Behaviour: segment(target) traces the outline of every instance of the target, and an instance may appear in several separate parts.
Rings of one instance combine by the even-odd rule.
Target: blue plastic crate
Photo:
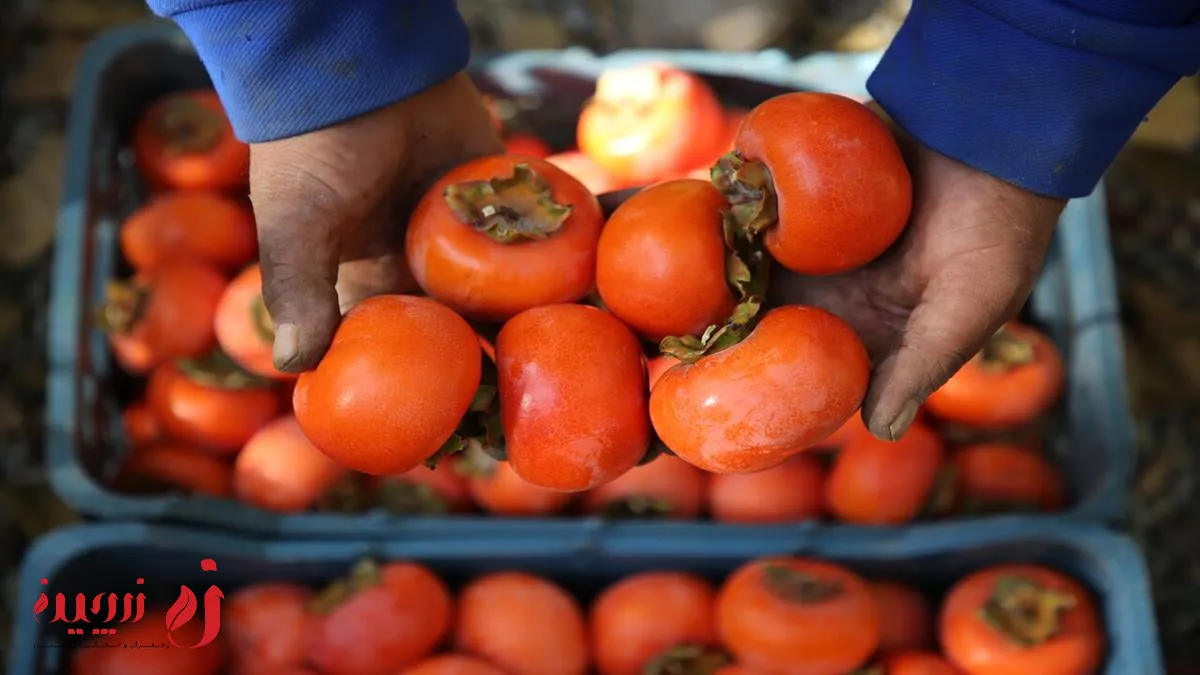
[[[119,459],[122,376],[113,368],[104,336],[90,322],[107,282],[119,269],[117,233],[121,219],[137,204],[139,184],[124,140],[138,114],[150,100],[169,91],[205,85],[209,81],[184,36],[169,24],[157,21],[104,33],[83,55],[69,125],[69,147],[56,247],[48,349],[46,463],[53,487],[66,502],[85,515],[107,519],[188,522],[280,536],[372,536],[418,534],[444,527],[446,518],[398,518],[381,512],[354,516],[327,514],[278,515],[206,497],[122,495],[106,488],[98,478],[112,471]],[[1031,316],[1050,331],[1067,359],[1070,378],[1065,402],[1070,451],[1061,458],[1070,492],[1073,518],[1110,521],[1122,517],[1134,454],[1103,195],[1099,192],[1069,205],[1031,303]],[[487,92],[516,94],[537,104],[530,114],[540,132],[562,148],[574,138],[575,114],[592,91],[594,78],[607,66],[646,61],[667,61],[703,74],[728,104],[747,107],[789,88],[825,89],[860,95],[878,55],[816,55],[794,62],[782,53],[626,52],[600,57],[582,50],[526,52],[482,60],[473,67],[479,87]],[[550,527],[547,521],[524,521],[519,527]]]

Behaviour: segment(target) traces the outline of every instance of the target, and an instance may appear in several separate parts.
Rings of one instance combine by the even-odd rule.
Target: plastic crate
[[[139,202],[139,184],[123,141],[139,111],[153,98],[173,90],[205,85],[208,79],[181,32],[163,21],[106,32],[83,55],[69,126],[69,148],[56,247],[48,346],[46,462],[53,487],[68,504],[85,515],[107,519],[188,522],[276,536],[401,536],[442,529],[447,518],[391,516],[380,512],[353,516],[318,513],[279,516],[231,502],[188,496],[135,496],[113,493],[96,478],[113,469],[115,448],[123,447],[119,418],[124,378],[112,365],[104,336],[91,321],[107,280],[120,270],[116,233],[122,218]],[[1083,519],[1111,520],[1122,516],[1134,457],[1116,305],[1103,195],[1098,193],[1068,205],[1030,308],[1034,319],[1049,330],[1068,360],[1070,377],[1065,406],[1070,451],[1061,458],[1073,505],[1069,515]],[[517,53],[481,61],[473,66],[480,88],[487,92],[513,94],[540,132],[561,148],[573,141],[575,113],[592,92],[594,79],[604,67],[651,60],[671,62],[703,74],[728,104],[747,107],[787,89],[825,89],[865,96],[864,84],[879,55],[817,55],[794,62],[782,53],[732,54],[701,52],[619,52],[603,57],[574,50]],[[523,521],[521,527],[549,527],[549,521]]]
[[[647,528],[618,524],[562,535],[501,533],[480,526],[438,537],[376,543],[328,540],[272,542],[180,529],[132,524],[78,526],[60,530],[37,542],[26,556],[20,576],[9,675],[49,675],[63,672],[64,657],[79,637],[65,635],[65,629],[34,621],[32,610],[39,594],[125,592],[134,589],[133,579],[143,577],[147,604],[172,603],[184,583],[196,592],[216,583],[226,595],[248,583],[270,580],[317,584],[343,574],[358,558],[413,559],[427,563],[455,586],[474,575],[499,570],[521,570],[546,575],[563,584],[586,603],[603,586],[622,576],[641,570],[671,569],[695,572],[716,581],[746,560],[765,555],[802,555],[844,562],[868,578],[892,579],[914,584],[936,597],[953,582],[980,568],[999,563],[1024,562],[1045,564],[1077,577],[1097,595],[1109,638],[1109,653],[1103,675],[1161,675],[1162,670],[1145,566],[1134,544],[1097,526],[1050,519],[1004,518],[987,528],[955,523],[930,526],[919,534],[905,532],[871,535],[824,532],[802,533],[790,528],[724,528],[718,537],[711,526],[658,526]],[[217,573],[202,573],[198,562],[208,557],[217,561]]]

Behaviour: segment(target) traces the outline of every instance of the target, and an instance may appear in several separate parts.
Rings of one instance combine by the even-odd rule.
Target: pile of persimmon
[[[1094,675],[1100,672],[1106,647],[1102,616],[1089,590],[1058,570],[1036,565],[1006,564],[980,569],[954,582],[938,606],[915,587],[891,580],[868,579],[838,563],[799,557],[765,557],[741,565],[719,583],[683,570],[641,571],[613,581],[586,603],[550,577],[519,571],[496,571],[471,579],[455,591],[433,570],[417,561],[360,562],[344,577],[319,590],[288,582],[262,582],[230,591],[223,604],[221,630],[216,640],[197,650],[200,622],[189,622],[167,649],[78,649],[71,656],[71,675],[218,675],[613,675]],[[125,643],[168,644],[164,607],[148,606],[145,618],[120,632]]]

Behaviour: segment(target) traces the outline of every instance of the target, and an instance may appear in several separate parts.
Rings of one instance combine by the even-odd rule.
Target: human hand
[[[336,125],[295,137],[251,145],[250,191],[258,226],[264,301],[275,323],[274,362],[281,371],[298,372],[314,367],[327,350],[342,313],[367,296],[416,288],[404,260],[404,229],[410,211],[427,187],[453,166],[478,157],[504,151],[476,89],[465,75],[460,74],[412,98]]]

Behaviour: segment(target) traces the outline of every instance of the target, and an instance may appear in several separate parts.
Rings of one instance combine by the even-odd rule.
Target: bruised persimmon
[[[626,68],[610,69],[602,73],[597,81],[595,94],[581,112],[577,126],[577,141],[580,149],[615,176],[635,184],[654,182],[699,166],[711,157],[722,142],[726,124],[723,110],[712,88],[698,76],[667,64],[641,64]]]
[[[202,359],[183,360],[162,365],[151,375],[147,385],[147,402],[164,429],[174,438],[208,448],[219,453],[231,454],[240,450],[255,433],[280,413],[280,403],[275,391],[238,368],[219,352],[214,352]]]
[[[313,594],[309,589],[289,583],[261,583],[245,587],[229,595],[222,609],[222,636],[229,642],[231,675],[272,675],[283,668],[304,666],[306,658],[307,625],[310,617],[308,609]]]
[[[548,516],[562,511],[572,502],[572,493],[544,488],[530,483],[518,476],[509,463],[492,458],[473,443],[453,465],[467,477],[467,487],[472,500],[483,510],[494,515],[510,517],[525,517]]]
[[[415,279],[426,293],[469,318],[488,321],[503,321],[533,306],[578,301],[592,289],[595,274],[596,248],[604,218],[596,197],[579,181],[546,160],[514,155],[498,155],[467,162],[444,175],[422,198],[410,218],[406,238],[406,259]]]
[[[982,429],[1004,429],[1021,427],[1034,421],[1054,406],[1063,389],[1065,377],[1065,365],[1058,350],[1048,336],[1033,328],[1016,322],[1010,322],[996,333],[978,353],[927,399],[926,405],[930,413],[943,420]]]
[[[503,139],[506,154],[521,155],[543,159],[553,154],[552,148],[542,139],[530,134],[512,134]]]
[[[402,670],[395,675],[507,675],[503,670],[485,660],[470,655],[450,653],[434,656],[411,667]]]
[[[230,497],[233,493],[233,467],[225,458],[215,456],[204,449],[173,441],[160,441],[147,445],[134,448],[122,466],[114,482],[118,489],[178,489],[190,493],[221,498]]]
[[[702,469],[716,473],[745,473],[770,468],[835,432],[859,407],[867,387],[870,366],[866,350],[854,329],[828,311],[804,306],[785,306],[769,311],[744,339],[726,348],[719,343],[734,332],[711,334],[709,343],[677,341],[671,352],[685,362],[664,372],[650,393],[649,408],[655,432],[672,453]]]
[[[380,565],[370,561],[364,561],[355,566],[348,577],[332,584],[315,599],[309,610],[314,614],[306,640],[307,661],[324,675],[391,675],[428,657],[443,641],[450,631],[453,609],[452,599],[446,584],[433,572],[421,564],[409,562],[391,562]]]
[[[660,517],[676,519],[696,518],[703,510],[708,479],[707,474],[689,464],[671,456],[659,456],[650,462],[637,466],[610,482],[599,485],[584,494],[582,504],[586,512],[616,517]]]
[[[881,666],[875,670],[867,670],[865,675],[965,675],[963,672],[940,656],[931,652],[914,650],[897,652],[886,655],[882,660]]]
[[[242,368],[257,376],[282,380],[296,379],[294,375],[280,371],[274,366],[273,357],[274,323],[263,302],[261,267],[256,263],[247,267],[230,282],[221,296],[214,318],[216,338],[222,350]]]
[[[680,364],[679,360],[669,356],[661,355],[647,360],[647,366],[648,386],[651,391],[661,375],[674,366]]]
[[[142,376],[166,360],[201,356],[215,345],[214,316],[226,282],[216,269],[197,262],[178,260],[127,280],[110,282],[106,291],[106,298],[98,316],[101,327],[106,331],[117,362],[127,371]]]
[[[879,651],[886,653],[930,648],[933,644],[934,620],[933,612],[926,598],[913,588],[899,583],[886,581],[869,581],[868,585],[876,601],[879,612],[881,631]]]
[[[579,181],[590,191],[595,195],[599,195],[632,186],[608,173],[604,168],[595,162],[592,158],[580,151],[570,151],[547,156],[546,161],[558,167]]]
[[[463,588],[459,595],[453,642],[458,649],[485,659],[510,675],[584,675],[589,663],[588,637],[583,612],[574,598],[558,585],[542,577],[522,572],[497,572],[478,577]]]
[[[285,415],[263,426],[248,440],[236,458],[234,466],[234,481],[235,493],[239,500],[266,510],[287,513],[301,512],[313,506],[346,476],[347,470],[316,448],[305,436],[292,415]]]
[[[198,648],[188,648],[202,640],[204,622],[198,618],[191,620],[168,635],[165,607],[149,607],[137,622],[122,623],[116,635],[107,639],[100,637],[92,638],[101,644],[108,643],[108,648],[78,648],[70,653],[69,675],[216,675],[221,672],[225,657],[224,641],[218,639]],[[148,648],[129,648],[122,645],[142,645]]]
[[[794,522],[818,518],[823,514],[825,470],[819,458],[807,453],[791,457],[775,467],[752,473],[738,474],[716,474],[710,477],[707,500],[712,519],[720,522],[755,524]]]
[[[294,413],[306,436],[323,452],[349,468],[375,476],[403,473],[430,459],[453,435],[471,405],[480,384],[482,368],[480,341],[469,323],[445,306],[431,299],[417,296],[385,295],[365,299],[343,317],[329,349],[315,370],[301,374],[294,392]]]
[[[255,222],[250,207],[219,193],[203,191],[179,191],[156,195],[126,219],[120,229],[120,243],[122,254],[136,270],[145,271],[179,259],[204,263],[226,272],[237,270],[254,259],[257,249]]]
[[[646,412],[647,383],[641,346],[632,331],[609,313],[587,305],[561,304],[536,307],[514,317],[502,327],[495,344],[500,406],[508,462],[519,477],[535,485],[566,491],[582,491],[612,480],[634,467],[643,457],[650,443],[650,427]]]
[[[714,622],[715,589],[710,583],[694,575],[682,572],[654,571],[631,575],[606,588],[595,600],[590,611],[591,647],[598,675],[665,675],[678,672],[694,672],[684,668],[700,659],[721,659],[720,651],[706,650],[717,643]]]
[[[959,581],[949,592],[943,603],[939,621],[939,638],[944,653],[951,662],[971,675],[1090,675],[1097,672],[1102,662],[1105,644],[1099,612],[1088,591],[1074,580],[1059,572],[1041,566],[1017,564],[996,566],[975,573]]]
[[[162,439],[164,432],[160,423],[145,402],[140,401],[127,405],[122,414],[122,422],[126,439],[132,447],[139,447]]]
[[[777,675],[843,675],[864,664],[878,646],[880,634],[878,610],[867,584],[853,572],[837,564],[802,558],[778,557],[752,561],[734,571],[719,590],[716,607],[716,624],[721,643],[745,666]]]
[[[962,511],[973,514],[1026,510],[1052,512],[1062,510],[1065,504],[1065,483],[1059,471],[1042,456],[1023,447],[998,443],[988,443],[962,447],[951,456],[951,463],[955,473],[957,506]]]
[[[132,143],[138,167],[149,182],[155,187],[183,190],[244,190],[248,183],[249,147],[235,137],[224,109],[215,91],[205,89],[184,91],[166,95],[152,104],[141,117],[134,128]]]
[[[397,514],[435,514],[462,513],[470,510],[472,503],[467,478],[459,471],[454,461],[438,463],[435,467],[419,466],[397,475],[378,477],[374,480],[375,501],[388,511]]]
[[[941,508],[946,487],[938,483],[944,464],[944,446],[939,436],[927,426],[914,423],[903,437],[895,442],[884,441],[868,434],[855,437],[845,444],[836,455],[826,483],[826,506],[833,516],[844,522],[866,525],[895,525],[908,522],[918,517],[926,506]]]
[[[723,196],[707,181],[684,179],[659,183],[642,190],[627,200],[612,213],[600,236],[597,253],[596,288],[606,308],[645,338],[657,342],[668,336],[697,333],[728,318],[737,302],[728,282],[727,263],[729,256],[722,233]]]
[[[740,125],[734,149],[713,167],[712,180],[731,203],[731,215],[740,233],[748,238],[761,239],[770,255],[783,266],[799,274],[828,275],[856,269],[878,257],[897,239],[907,223],[912,205],[912,181],[899,148],[886,122],[862,104],[841,95],[812,92],[792,92],[772,98],[753,108]]]

